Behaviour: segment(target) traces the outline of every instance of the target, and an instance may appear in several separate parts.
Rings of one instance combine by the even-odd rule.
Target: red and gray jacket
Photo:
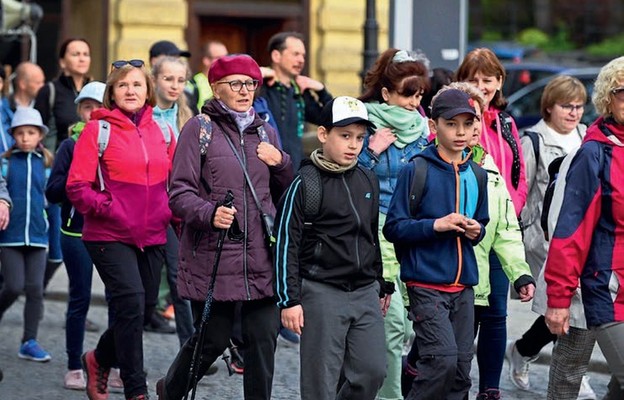
[[[86,125],[75,146],[73,159],[69,172],[67,183],[67,196],[75,207],[84,216],[83,241],[98,241],[121,242],[142,248],[154,245],[163,245],[166,241],[166,230],[172,215],[168,206],[167,183],[175,146],[174,139],[168,146],[161,130],[152,115],[152,107],[146,106],[139,112],[133,115],[134,121],[118,109],[111,110],[100,109],[93,112],[91,121]],[[108,145],[101,158],[98,157],[98,122],[101,118],[111,124],[111,132]],[[97,175],[98,163],[102,171],[104,190],[100,190],[100,183]]]
[[[582,145],[574,157],[566,176],[566,184],[561,209],[549,250],[545,268],[545,277],[547,284],[548,306],[552,308],[568,308],[580,278],[584,307],[588,326],[599,326],[607,323],[624,321],[624,288],[621,284],[624,278],[624,126],[615,123],[611,120],[600,118],[588,129]]]

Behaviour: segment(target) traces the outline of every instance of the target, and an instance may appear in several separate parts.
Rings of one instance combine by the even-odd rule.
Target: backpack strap
[[[302,180],[303,184],[305,204],[304,205],[304,218],[305,222],[312,222],[320,212],[321,202],[323,195],[323,190],[320,173],[318,169],[314,165],[306,164],[299,169],[298,173]]]
[[[487,184],[488,178],[487,171],[479,166],[477,163],[471,160],[469,162],[474,174],[475,174],[477,180],[479,191],[479,196],[481,196],[481,193],[487,192]]]
[[[49,111],[52,115],[55,101],[55,87],[52,81],[50,81],[48,82],[49,94]]]
[[[104,191],[105,187],[101,168],[100,161],[106,148],[107,148],[110,137],[110,123],[104,120],[98,120],[98,135],[97,139],[98,149],[98,164],[97,171],[98,177],[100,184],[100,190]]]
[[[268,135],[264,126],[264,124],[261,124],[257,129],[257,133],[260,140],[262,142],[270,143],[270,141]]]
[[[203,177],[202,171],[206,162],[208,148],[212,139],[213,131],[211,118],[207,114],[201,113],[194,117],[198,120],[200,126],[199,137],[200,166],[200,182],[207,194],[211,193],[211,189],[210,187]]]
[[[409,201],[410,215],[414,218],[418,210],[426,182],[428,166],[428,161],[423,157],[413,157],[414,173],[412,180]]]
[[[154,119],[157,123],[162,133],[165,140],[165,142],[168,148],[171,142],[171,129],[170,125],[163,120],[159,118],[154,118]]]
[[[540,147],[539,140],[539,135],[537,132],[533,131],[526,130],[524,133],[524,136],[528,136],[531,141],[534,154],[536,161],[536,166],[540,165],[539,164],[540,153],[539,148]]]

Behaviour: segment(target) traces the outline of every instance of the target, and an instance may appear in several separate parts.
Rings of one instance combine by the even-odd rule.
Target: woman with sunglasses
[[[543,315],[546,310],[545,297],[545,285],[539,277],[548,252],[548,244],[541,222],[542,207],[546,190],[550,179],[549,165],[554,160],[579,147],[588,127],[580,123],[587,98],[585,86],[576,78],[563,74],[552,79],[545,88],[541,98],[541,113],[543,118],[534,126],[526,130],[521,140],[526,169],[526,177],[529,189],[526,205],[521,214],[524,222],[524,241],[526,257],[533,275],[539,283],[532,309],[540,315],[522,337],[509,343],[506,352],[506,358],[510,365],[509,373],[511,382],[522,391],[530,388],[529,365],[537,359],[542,348],[557,339],[546,327]],[[595,342],[594,336],[586,327],[581,303],[577,297],[574,303],[574,322],[569,334],[559,340],[553,351],[548,390],[548,399],[574,400],[578,398],[596,398],[586,376],[583,380]]]
[[[221,57],[211,66],[208,77],[215,97],[202,107],[200,114],[189,121],[182,130],[173,165],[169,203],[175,215],[183,220],[180,242],[178,288],[181,297],[190,299],[196,330],[192,337],[184,344],[164,377],[157,382],[156,390],[159,399],[180,400],[189,390],[189,372],[202,323],[202,316],[213,269],[217,268],[209,317],[203,326],[205,332],[200,365],[193,364],[199,380],[228,346],[236,316],[235,309],[237,302],[241,304],[244,367],[244,399],[270,399],[274,366],[274,355],[280,322],[273,289],[274,273],[270,249],[266,241],[261,212],[275,215],[275,203],[292,180],[292,168],[289,155],[279,148],[276,131],[257,115],[252,105],[254,92],[262,80],[260,69],[255,61],[246,54]],[[230,209],[222,204],[229,190],[234,194],[233,205]],[[228,233],[221,250],[215,245],[222,229]],[[216,254],[220,254],[220,261],[215,265]]]
[[[115,316],[113,323],[101,336],[96,348],[83,354],[82,361],[87,380],[87,394],[90,400],[108,399],[107,383],[110,367],[119,366],[125,394],[126,399],[146,399],[148,394],[143,363],[143,330],[144,316],[152,313],[156,304],[161,268],[164,261],[164,245],[166,241],[166,231],[172,216],[168,206],[167,183],[175,146],[175,138],[172,131],[164,132],[153,118],[155,100],[153,84],[142,60],[116,61],[107,79],[102,108],[94,111],[76,143],[66,187],[68,197],[78,212],[84,216],[83,240],[110,297],[109,305]],[[101,148],[100,132],[106,128],[109,132],[107,147]]]
[[[552,333],[561,337],[571,332],[571,320],[570,305],[580,283],[586,323],[598,342],[612,374],[605,399],[624,399],[624,286],[622,282],[624,275],[624,206],[624,185],[622,179],[624,175],[624,92],[624,57],[619,57],[606,64],[600,71],[594,85],[592,100],[600,116],[589,128],[565,175],[565,188],[560,210],[551,240],[545,267],[545,280],[547,284],[547,308],[544,320]]]
[[[423,93],[429,89],[429,79],[426,65],[407,51],[391,48],[382,53],[364,78],[365,92],[359,99],[364,102],[369,114],[369,118],[379,129],[367,137],[359,157],[360,164],[372,170],[378,178],[380,183],[379,236],[383,265],[383,275],[385,280],[396,283],[397,287],[404,288],[404,283],[399,280],[399,263],[395,255],[394,246],[384,238],[381,232],[400,171],[417,154],[426,146],[429,133],[426,119],[419,111]],[[385,305],[387,311],[384,322],[386,335],[386,355],[388,362],[387,376],[379,393],[379,400],[393,400],[402,399],[401,380],[402,354],[406,333],[412,331],[407,325],[406,303],[398,290]]]

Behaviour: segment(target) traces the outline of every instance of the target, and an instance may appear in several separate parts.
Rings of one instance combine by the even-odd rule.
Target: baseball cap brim
[[[374,129],[376,129],[376,125],[372,122],[366,119],[359,117],[354,117],[350,118],[347,118],[337,122],[332,125],[333,126],[342,127],[347,126],[353,124],[361,124],[366,125]]]
[[[439,116],[445,119],[451,119],[460,114],[467,113],[472,115],[476,117],[477,115],[474,109],[468,108],[458,108],[454,109],[448,110],[440,114]]]

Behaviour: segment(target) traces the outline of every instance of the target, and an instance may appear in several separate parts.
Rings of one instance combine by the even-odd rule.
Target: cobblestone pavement
[[[65,390],[62,385],[66,367],[64,318],[65,302],[61,300],[45,299],[45,314],[40,324],[39,339],[42,346],[52,354],[52,361],[42,364],[18,359],[17,353],[22,332],[22,323],[23,299],[21,298],[6,313],[0,325],[0,367],[4,372],[4,379],[0,384],[0,400],[36,399],[57,400],[86,399],[85,392]],[[165,372],[177,351],[178,341],[176,336],[151,333],[145,333],[144,338],[145,366],[148,374],[150,396],[155,399],[155,383]],[[277,348],[273,395],[274,400],[292,400],[298,398],[298,347],[286,344],[280,341]],[[242,399],[242,377],[238,375],[229,377],[222,361],[219,361],[219,373],[206,378],[198,384],[197,399]],[[515,389],[507,377],[508,369],[504,367],[501,385],[504,399],[545,399],[548,375],[548,365],[534,363],[531,367],[531,377],[532,391],[525,392]],[[592,386],[600,398],[604,395],[609,376],[603,373],[590,372]],[[102,326],[106,321],[106,307],[96,304],[91,307],[89,318]],[[100,333],[87,333],[84,349],[92,349],[95,345]],[[111,393],[110,400],[119,400],[125,397],[119,393]],[[472,376],[475,380],[477,365],[473,360]],[[473,388],[470,398],[474,399],[477,393]]]

